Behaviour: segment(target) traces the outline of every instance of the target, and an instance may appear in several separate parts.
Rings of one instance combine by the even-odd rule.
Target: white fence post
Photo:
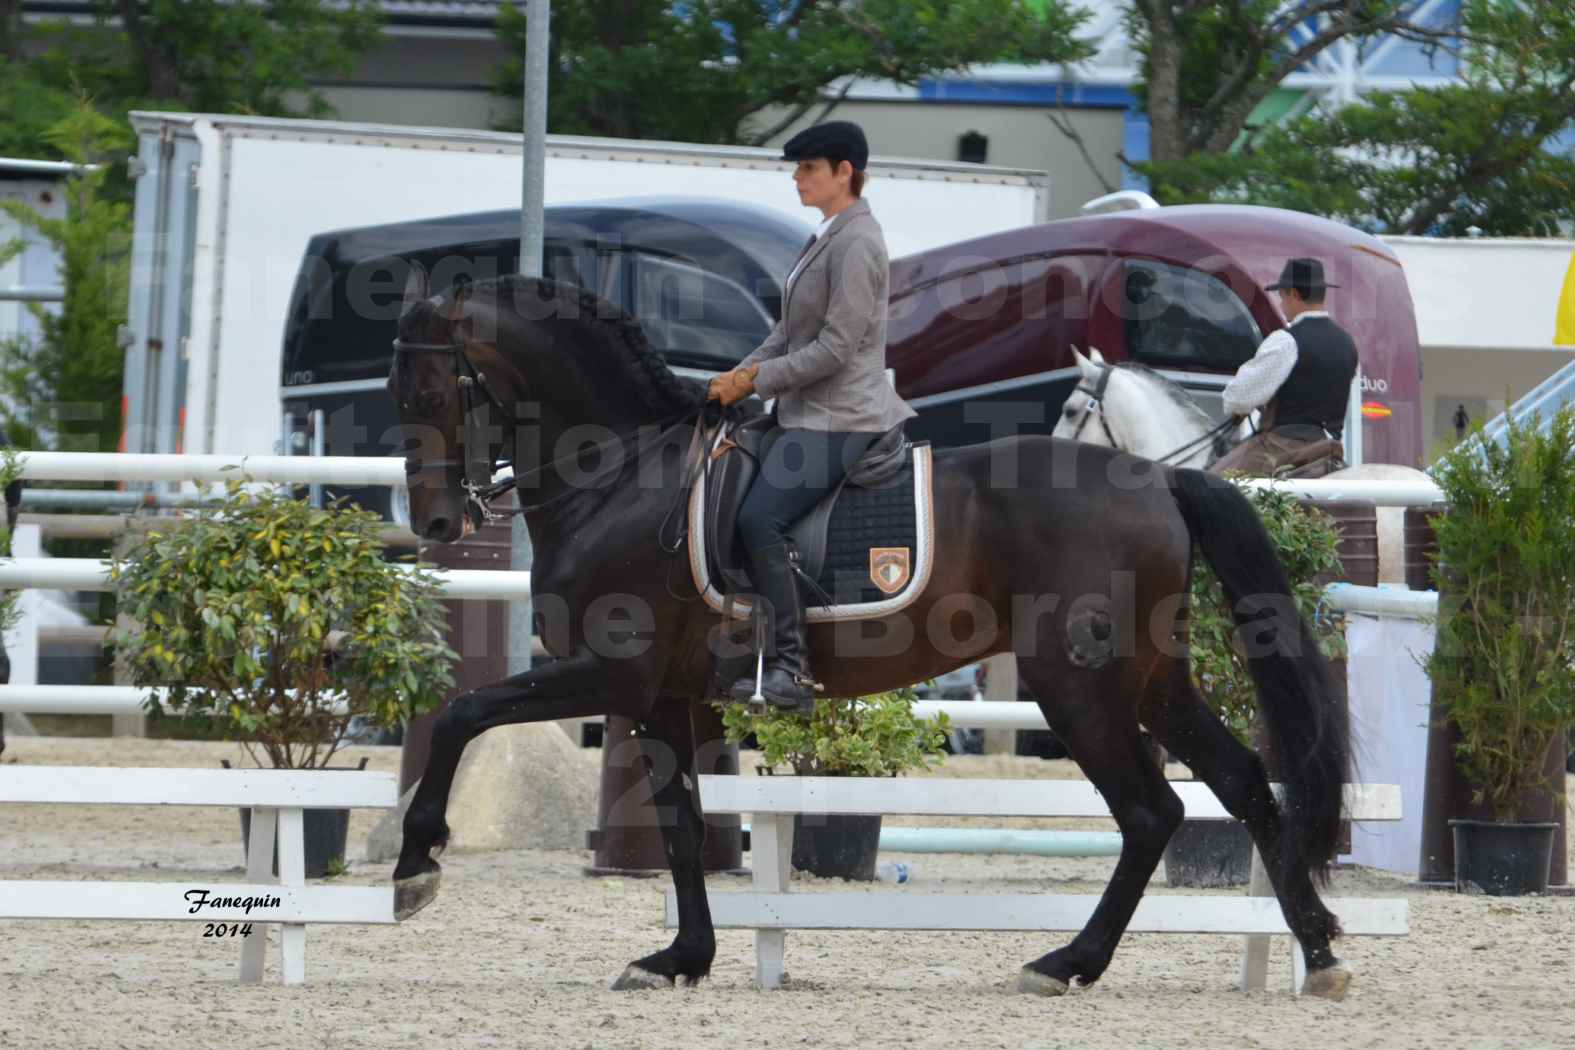
[[[279,885],[286,887],[304,887],[304,831],[303,810],[297,806],[278,809],[279,863]],[[287,923],[281,925],[281,966],[283,983],[289,985],[305,983],[305,945],[306,929],[303,923]]]
[[[1267,985],[1268,960],[1271,942],[1268,935],[1249,935],[1244,938],[1245,944],[1243,959],[1241,986],[1242,991],[1263,991]],[[1252,851],[1251,871],[1248,895],[1255,897],[1274,897],[1274,892],[1261,856],[1255,845]]]
[[[791,856],[794,837],[794,817],[790,814],[761,813],[755,816],[751,826],[751,850],[754,887],[762,893],[787,893],[791,886]],[[756,929],[755,934],[757,965],[756,977],[759,988],[770,990],[780,987],[784,970],[785,930]]]
[[[278,809],[273,807],[252,807],[251,812],[247,861],[247,881],[255,886],[271,881],[275,846]],[[239,979],[243,982],[253,983],[261,981],[265,964],[268,930],[268,924],[261,924],[251,937],[243,938],[243,943]]]

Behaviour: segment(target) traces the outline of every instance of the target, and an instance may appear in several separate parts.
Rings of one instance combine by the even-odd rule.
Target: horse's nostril
[[[446,518],[439,517],[432,520],[429,524],[425,531],[425,538],[430,539],[441,539],[448,531],[448,523]]]

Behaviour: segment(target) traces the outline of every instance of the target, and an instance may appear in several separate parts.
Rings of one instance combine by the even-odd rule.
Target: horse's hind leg
[[[1026,965],[1020,975],[1019,990],[1049,995],[1063,994],[1074,982],[1090,984],[1104,973],[1174,830],[1182,820],[1183,806],[1143,741],[1135,709],[1142,682],[1134,681],[1136,660],[1116,660],[1100,672],[1063,668],[1038,658],[1019,658],[1019,673],[1035,696],[1055,699],[1040,704],[1049,724],[1108,804],[1123,836],[1122,850],[1114,873],[1088,923],[1070,943]]]
[[[682,700],[660,703],[639,726],[639,733],[667,857],[676,892],[679,915],[679,930],[671,946],[629,964],[612,985],[613,990],[669,986],[679,979],[693,984],[708,975],[717,949],[704,881],[703,848],[707,833],[700,799],[690,705]]]
[[[1145,725],[1170,753],[1207,784],[1230,813],[1245,824],[1258,849],[1282,907],[1286,922],[1300,944],[1309,969],[1305,991],[1329,998],[1342,998],[1350,975],[1331,952],[1330,942],[1339,935],[1338,919],[1324,906],[1312,883],[1305,858],[1284,855],[1289,846],[1282,834],[1282,818],[1260,758],[1234,738],[1207,706],[1191,681],[1185,661],[1179,661],[1147,693],[1139,713]]]

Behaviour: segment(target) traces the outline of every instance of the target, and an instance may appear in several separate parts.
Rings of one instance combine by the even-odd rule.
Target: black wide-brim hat
[[[833,121],[812,126],[801,131],[788,140],[783,149],[782,160],[795,160],[825,158],[835,166],[843,160],[849,161],[855,170],[865,170],[869,154],[867,141],[863,131],[857,124],[846,121]]]
[[[1294,290],[1304,295],[1321,293],[1327,288],[1338,288],[1339,285],[1326,282],[1323,264],[1320,260],[1313,258],[1292,258],[1286,262],[1279,278],[1276,282],[1267,286],[1268,291],[1287,290]]]

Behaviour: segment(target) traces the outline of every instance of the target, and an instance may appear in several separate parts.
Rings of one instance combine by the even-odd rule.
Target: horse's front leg
[[[638,730],[678,904],[679,930],[671,946],[631,963],[612,984],[613,990],[671,986],[678,980],[693,984],[708,975],[717,948],[704,883],[703,848],[707,832],[698,789],[698,773],[689,703],[685,702],[660,703]]]
[[[403,845],[394,873],[396,919],[406,919],[431,902],[437,893],[441,868],[430,854],[446,845],[449,833],[445,818],[452,782],[465,746],[486,730],[497,726],[606,714],[643,716],[654,698],[654,691],[642,685],[640,669],[633,661],[604,658],[584,648],[570,656],[461,695],[448,706],[434,723],[427,766],[403,820]]]

